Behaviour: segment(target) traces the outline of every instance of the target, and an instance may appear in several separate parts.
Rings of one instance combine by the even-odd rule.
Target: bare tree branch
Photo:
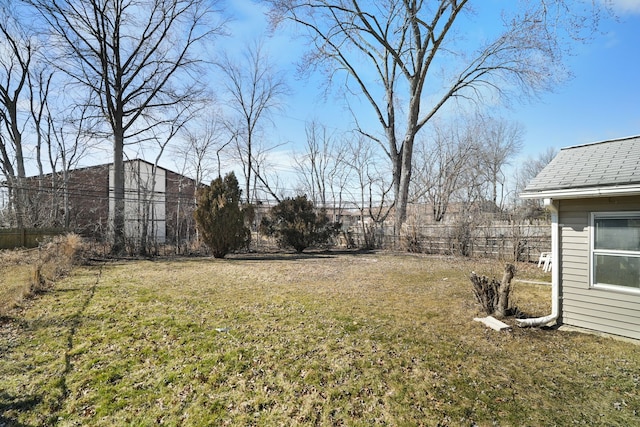
[[[237,148],[243,167],[245,182],[245,195],[247,203],[252,203],[251,181],[253,173],[259,170],[254,163],[256,158],[259,154],[255,152],[258,142],[259,132],[265,120],[269,120],[269,116],[272,111],[279,108],[281,99],[289,90],[283,77],[269,61],[260,43],[255,43],[246,47],[245,54],[241,61],[234,60],[226,53],[216,64],[226,78],[224,83],[229,100],[227,104],[236,114],[235,120],[230,121],[228,126],[238,144]],[[266,177],[257,177],[266,187]]]
[[[152,141],[159,132],[171,134],[171,118],[167,121],[166,117],[201,99],[203,91],[196,76],[198,64],[203,62],[197,49],[202,43],[223,32],[223,22],[213,22],[215,2],[200,0],[88,0],[83,2],[42,0],[28,0],[39,12],[52,31],[53,48],[58,56],[52,64],[66,74],[88,92],[88,107],[99,110],[109,126],[102,132],[113,139],[114,169],[114,191],[115,207],[113,215],[114,237],[113,251],[119,254],[124,248],[124,147],[127,140],[137,142],[148,132],[151,136],[143,137]]]
[[[589,0],[561,0],[524,2],[509,6],[510,15],[504,14],[500,29],[492,40],[478,39],[474,47],[469,40],[458,44],[456,37],[473,21],[471,1],[463,0],[442,0],[426,2],[417,0],[391,0],[384,2],[368,2],[357,0],[267,0],[272,6],[271,18],[274,26],[289,20],[307,31],[311,49],[303,60],[308,70],[323,68],[330,84],[337,72],[346,72],[345,92],[367,100],[379,122],[393,170],[397,231],[405,219],[412,172],[413,147],[416,136],[452,99],[462,99],[480,103],[486,96],[508,99],[521,95],[534,96],[553,87],[566,75],[563,65],[563,59],[572,41],[583,38],[598,23],[600,6]],[[442,77],[436,73],[440,68],[446,71]],[[370,131],[361,130],[362,134],[374,134]]]

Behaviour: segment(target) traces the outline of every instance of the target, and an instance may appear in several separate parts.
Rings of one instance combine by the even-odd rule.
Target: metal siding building
[[[183,243],[195,235],[195,223],[193,217],[197,187],[195,180],[161,167],[154,168],[154,164],[138,159],[125,161],[125,230],[127,238],[139,239],[144,226],[149,225],[146,230],[150,239],[157,243]],[[68,216],[68,224],[57,225],[98,240],[108,240],[112,229],[114,205],[113,172],[112,163],[69,170],[66,186],[62,187],[61,173],[45,175],[43,179],[46,183],[57,182],[61,187],[44,191],[38,187],[38,177],[32,177],[27,181],[32,193],[43,192],[41,202],[50,204],[52,209],[60,209],[60,217]],[[66,193],[69,203],[65,206],[59,202]]]

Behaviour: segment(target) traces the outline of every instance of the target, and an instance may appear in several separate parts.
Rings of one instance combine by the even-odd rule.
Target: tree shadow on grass
[[[13,427],[27,427],[30,425],[21,423],[11,416],[11,413],[16,412],[23,412],[30,411],[43,401],[41,396],[15,396],[8,394],[5,392],[0,392],[0,426]]]
[[[356,250],[322,250],[310,249],[300,253],[291,251],[291,252],[284,251],[276,252],[259,252],[230,254],[224,259],[232,261],[234,260],[241,261],[293,261],[315,259],[331,259],[339,256],[350,255],[354,256],[374,253],[373,251],[360,249]]]

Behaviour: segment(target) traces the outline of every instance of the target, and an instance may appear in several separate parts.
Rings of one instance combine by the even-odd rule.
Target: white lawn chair
[[[552,254],[549,252],[542,252],[540,255],[539,261],[538,263],[538,267],[542,266],[543,267],[543,271],[547,272],[551,271],[552,265]]]

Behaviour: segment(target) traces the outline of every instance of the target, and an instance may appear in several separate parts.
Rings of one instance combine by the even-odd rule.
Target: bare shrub
[[[35,267],[39,272],[34,274],[34,279],[39,278],[40,282],[46,283],[47,281],[54,282],[61,277],[67,274],[71,269],[76,261],[82,247],[82,240],[79,235],[71,233],[66,235],[57,236],[39,247],[38,258]]]
[[[68,235],[57,236],[42,244],[38,248],[27,250],[10,250],[0,251],[0,270],[4,279],[0,282],[0,316],[6,316],[8,312],[23,300],[37,294],[45,292],[51,289],[57,280],[69,273],[78,260],[84,246],[81,237],[76,234],[66,234]]]
[[[413,253],[422,253],[423,251],[421,242],[424,241],[424,237],[417,226],[413,224],[407,227],[406,226],[406,231],[402,234],[401,245],[401,249],[408,252]]]
[[[471,273],[470,279],[473,285],[473,288],[476,299],[482,306],[485,312],[489,315],[494,315],[499,318],[509,316],[512,312],[512,307],[510,307],[511,283],[516,271],[516,267],[512,264],[506,263],[502,281],[498,281],[494,278],[490,279],[485,276],[479,276],[474,272]]]

